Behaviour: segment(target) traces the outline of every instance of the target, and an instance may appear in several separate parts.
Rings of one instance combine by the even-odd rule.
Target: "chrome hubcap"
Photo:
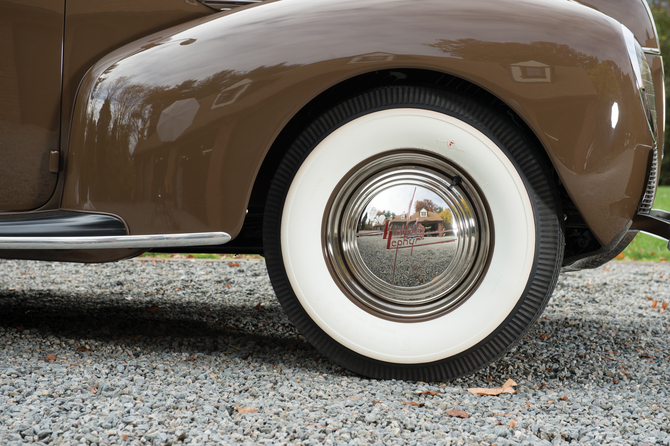
[[[492,235],[485,205],[475,187],[459,169],[438,158],[422,153],[397,153],[377,159],[356,170],[335,195],[331,209],[326,220],[325,235],[326,255],[335,274],[349,297],[360,306],[381,317],[399,318],[406,321],[425,319],[449,310],[465,300],[478,282],[485,269]]]

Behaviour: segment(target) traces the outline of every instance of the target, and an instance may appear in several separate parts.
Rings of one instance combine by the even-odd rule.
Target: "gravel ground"
[[[424,237],[423,239],[414,241],[413,248],[404,247],[399,249],[387,249],[387,241],[380,236],[361,237],[357,238],[357,245],[362,259],[366,265],[375,276],[390,284],[394,284],[409,287],[414,287],[430,283],[448,269],[456,253],[457,239],[451,236],[447,237]]]
[[[670,266],[664,263],[611,263],[597,270],[563,275],[548,309],[523,343],[497,363],[472,376],[449,382],[423,383],[369,380],[349,373],[320,356],[293,328],[276,302],[262,261],[190,261],[131,260],[107,265],[80,265],[0,260],[0,444],[219,444],[223,443],[384,444],[629,444],[669,444],[668,401],[668,316]],[[498,387],[510,377],[518,383],[518,393],[491,397],[468,394],[466,387]],[[469,418],[451,417],[447,412],[457,408],[467,413]]]

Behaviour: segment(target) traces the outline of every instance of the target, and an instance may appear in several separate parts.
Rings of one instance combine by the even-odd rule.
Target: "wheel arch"
[[[322,113],[349,97],[355,96],[365,91],[390,85],[421,86],[465,91],[477,100],[484,101],[502,109],[516,124],[523,131],[532,137],[544,150],[542,155],[548,163],[552,163],[546,148],[539,137],[522,116],[517,113],[508,103],[485,88],[465,79],[443,72],[420,68],[391,68],[359,74],[330,87],[316,96],[290,119],[275,139],[266,154],[256,176],[249,201],[249,208],[256,210],[263,208],[269,187],[280,162],[297,136],[312,121]]]

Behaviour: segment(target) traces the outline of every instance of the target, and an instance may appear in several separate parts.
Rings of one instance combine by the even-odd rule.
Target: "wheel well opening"
[[[536,142],[538,147],[542,147],[541,142],[523,119],[501,100],[486,90],[466,80],[444,73],[415,69],[388,69],[363,74],[337,84],[316,97],[294,116],[278,136],[267,154],[254,183],[248,206],[248,213],[241,233],[233,244],[262,246],[262,222],[266,199],[271,182],[280,163],[292,143],[306,126],[323,113],[337,104],[371,89],[387,86],[420,86],[444,89],[465,93],[473,99],[498,109],[505,114],[525,133]],[[563,187],[546,153],[543,150],[541,154],[551,168],[553,180],[559,187],[563,209],[572,209],[571,218],[580,221],[582,217],[574,214],[576,207]],[[598,249],[591,241],[585,248],[583,238],[575,237],[575,243],[579,243],[580,251]],[[570,246],[566,246],[566,251],[570,251]]]

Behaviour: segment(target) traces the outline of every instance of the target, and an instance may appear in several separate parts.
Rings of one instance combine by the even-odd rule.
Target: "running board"
[[[644,232],[650,235],[670,241],[670,212],[657,209],[652,209],[648,215],[642,214],[638,214],[634,217],[632,225],[630,229]],[[670,242],[667,247],[670,251]]]
[[[224,244],[231,240],[230,234],[221,232],[138,235],[127,235],[125,224],[117,217],[109,215],[61,211],[51,211],[39,213],[6,215],[0,214],[0,250],[100,249],[181,247]]]

